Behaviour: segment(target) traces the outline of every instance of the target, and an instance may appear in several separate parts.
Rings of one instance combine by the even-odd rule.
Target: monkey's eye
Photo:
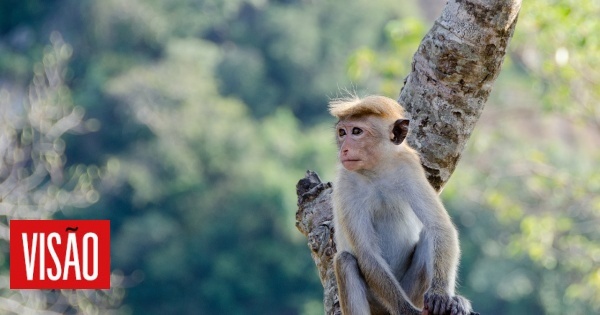
[[[352,134],[354,135],[358,135],[362,134],[363,130],[357,127],[354,127],[352,130]]]
[[[341,137],[346,135],[346,131],[343,129],[339,129],[338,132],[338,136],[339,136]]]

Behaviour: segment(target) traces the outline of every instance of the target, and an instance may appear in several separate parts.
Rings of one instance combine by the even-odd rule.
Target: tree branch
[[[440,191],[454,170],[467,141],[482,111],[493,84],[499,74],[508,43],[513,34],[521,4],[521,0],[476,1],[456,0],[448,2],[440,17],[422,41],[413,59],[412,70],[407,78],[400,94],[399,101],[405,108],[411,120],[411,128],[408,138],[409,145],[419,152],[430,183],[436,190]]]
[[[398,100],[405,108],[412,122],[407,142],[419,153],[430,183],[439,192],[453,172],[469,137],[484,107],[494,82],[499,74],[509,41],[513,34],[521,4],[521,0],[449,0],[440,17],[422,41],[413,59],[412,70],[406,79]],[[322,183],[317,174],[309,171],[297,184],[298,208],[296,215],[296,227],[306,236],[324,288],[325,314],[341,314],[337,294],[337,287],[333,270],[332,260],[336,250],[333,234],[331,199],[332,183]]]

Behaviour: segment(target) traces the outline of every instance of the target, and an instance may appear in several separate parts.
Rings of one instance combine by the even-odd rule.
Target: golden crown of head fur
[[[330,101],[329,106],[329,113],[340,120],[352,117],[357,117],[371,115],[378,116],[387,119],[398,119],[404,117],[404,111],[397,101],[390,98],[382,96],[369,96],[362,99],[356,96],[351,98],[337,99]]]

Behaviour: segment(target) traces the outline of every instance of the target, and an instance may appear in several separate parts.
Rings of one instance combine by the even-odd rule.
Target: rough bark
[[[499,74],[508,43],[513,34],[521,4],[521,0],[449,0],[435,24],[422,41],[413,59],[412,70],[405,81],[398,101],[405,107],[411,121],[408,143],[419,152],[430,183],[439,192],[451,175],[489,95],[493,83]],[[331,201],[332,183],[322,183],[317,174],[309,171],[304,179],[300,180],[297,187],[299,209],[296,215],[298,229],[306,236],[324,288],[325,314],[340,314],[335,278],[333,272],[332,259],[336,251],[333,233]]]
[[[399,100],[410,115],[411,123],[411,131],[408,137],[408,144],[419,152],[430,182],[438,192],[448,180],[481,113],[491,90],[492,84],[499,74],[509,40],[513,35],[521,0],[477,1],[457,0],[448,2],[440,17],[422,41],[413,59],[412,71],[405,81]]]
[[[308,239],[308,245],[311,251],[311,255],[317,267],[322,284],[324,288],[324,305],[326,314],[341,314],[337,292],[337,286],[333,266],[333,257],[337,251],[333,237],[334,233],[332,218],[333,216],[331,204],[331,199],[332,187],[330,182],[323,183],[317,174],[311,171],[307,171],[306,176],[298,182],[296,187],[298,198],[298,210],[296,213],[296,226]]]

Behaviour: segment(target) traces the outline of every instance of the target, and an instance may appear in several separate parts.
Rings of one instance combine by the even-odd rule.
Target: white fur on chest
[[[350,173],[344,175],[335,182],[340,183],[334,186],[334,224],[336,228],[336,242],[338,251],[347,251],[354,254],[355,250],[349,240],[348,232],[341,227],[346,216],[354,220],[370,220],[362,223],[370,225],[375,236],[370,238],[376,240],[379,249],[387,249],[381,254],[395,274],[402,274],[406,269],[415,246],[418,241],[423,225],[416,215],[404,197],[405,191],[402,186],[406,182],[396,179],[381,179],[376,182],[370,181],[368,177]],[[393,240],[403,240],[403,243],[388,244]],[[355,192],[350,196],[348,192]],[[358,235],[364,231],[358,231]]]

